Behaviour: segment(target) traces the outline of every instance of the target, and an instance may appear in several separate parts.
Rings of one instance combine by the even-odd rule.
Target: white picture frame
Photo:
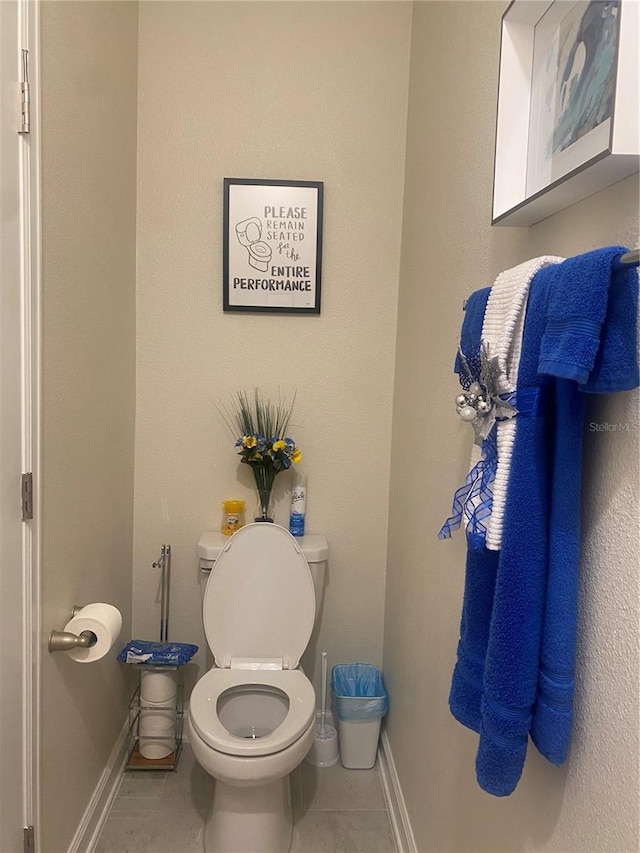
[[[640,170],[639,63],[640,4],[632,0],[513,0],[502,17],[502,26],[494,172],[492,225],[529,226]]]

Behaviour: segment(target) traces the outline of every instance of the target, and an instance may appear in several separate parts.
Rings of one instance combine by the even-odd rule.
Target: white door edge
[[[32,520],[23,523],[23,596],[23,683],[22,687],[23,743],[23,809],[25,826],[35,826],[35,849],[39,851],[39,765],[41,628],[40,579],[41,502],[41,229],[39,37],[40,0],[18,0],[18,27],[19,47],[29,50],[29,74],[31,105],[31,123],[29,135],[22,134],[20,148],[20,170],[22,269],[21,342],[22,388],[22,471],[33,473],[34,515]]]

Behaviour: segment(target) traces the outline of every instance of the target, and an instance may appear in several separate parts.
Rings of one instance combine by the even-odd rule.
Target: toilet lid
[[[230,667],[232,657],[254,660],[283,659],[283,668],[296,668],[309,640],[315,619],[315,594],[309,566],[299,545],[291,534],[277,524],[257,523],[244,526],[233,535],[216,561],[207,584],[203,606],[203,618],[206,637],[218,667]]]

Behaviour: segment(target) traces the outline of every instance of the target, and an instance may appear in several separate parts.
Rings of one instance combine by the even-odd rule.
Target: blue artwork
[[[545,155],[547,159],[563,151],[603,122],[612,117],[618,42],[620,0],[592,0],[586,4],[578,2],[561,23],[559,31],[555,94],[555,126],[546,146]]]

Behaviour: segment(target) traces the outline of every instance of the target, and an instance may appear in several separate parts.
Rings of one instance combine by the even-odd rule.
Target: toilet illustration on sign
[[[261,240],[262,234],[262,222],[256,217],[252,217],[236,224],[235,229],[239,243],[247,249],[248,255],[248,259],[250,266],[262,272],[268,271],[269,265],[272,255],[272,250],[265,242]]]

